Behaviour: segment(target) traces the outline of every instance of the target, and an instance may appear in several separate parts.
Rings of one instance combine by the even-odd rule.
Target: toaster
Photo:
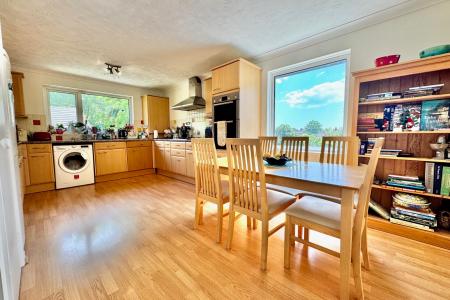
[[[32,136],[32,140],[35,141],[50,141],[51,139],[51,134],[48,132],[34,132]]]

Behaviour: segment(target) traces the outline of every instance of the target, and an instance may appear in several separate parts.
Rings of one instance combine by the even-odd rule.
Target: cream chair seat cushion
[[[287,208],[286,215],[292,216],[302,220],[328,227],[336,230],[340,230],[341,220],[341,205],[337,203],[317,197],[311,196],[305,196],[295,203]],[[357,210],[353,209],[352,211],[353,217],[356,211]]]
[[[286,208],[293,204],[296,200],[293,196],[288,194],[269,189],[266,189],[267,193],[267,201],[268,211],[269,215],[270,215],[278,211],[282,211]],[[258,198],[259,204],[260,206],[261,196],[261,191],[259,187],[258,190]]]

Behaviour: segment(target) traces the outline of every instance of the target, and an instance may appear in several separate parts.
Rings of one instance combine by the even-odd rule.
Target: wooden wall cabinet
[[[221,66],[212,70],[212,94],[216,94],[225,92],[240,88],[239,87],[239,68],[240,62],[239,60]]]
[[[15,115],[17,117],[26,117],[25,110],[25,106],[23,88],[23,81],[24,77],[23,73],[13,72],[11,72],[13,84],[14,103]]]
[[[125,172],[127,171],[127,148],[120,148],[118,149],[96,150],[95,153],[95,160],[96,176],[98,176],[116,173]]]
[[[160,132],[170,127],[169,102],[169,98],[165,97],[161,97],[149,95],[141,96],[142,102],[142,112],[143,116],[144,124],[148,125],[149,131],[157,130]]]
[[[212,69],[212,96],[230,93],[230,91],[239,91],[239,112],[240,126],[239,130],[241,138],[257,138],[261,133],[260,119],[261,111],[261,68],[246,60],[240,58],[219,66]]]
[[[204,94],[203,96],[205,100],[205,113],[210,116],[212,115],[212,78],[209,78],[204,81]]]

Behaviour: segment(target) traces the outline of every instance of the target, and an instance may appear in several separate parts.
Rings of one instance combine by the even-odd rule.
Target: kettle
[[[118,129],[118,138],[121,138],[126,139],[128,135],[128,131],[124,129]]]

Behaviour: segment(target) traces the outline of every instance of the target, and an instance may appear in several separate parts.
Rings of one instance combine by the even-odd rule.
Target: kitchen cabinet
[[[161,132],[165,129],[170,128],[169,103],[169,98],[165,97],[161,97],[149,95],[141,96],[142,102],[142,108],[143,118],[144,124],[148,125],[148,129],[152,132],[153,130],[157,130]]]
[[[218,67],[212,70],[212,93],[213,95],[237,89],[240,87],[239,82],[239,65],[241,61],[237,60]]]
[[[18,152],[20,157],[22,157],[22,161],[21,166],[23,170],[23,180],[22,182],[24,186],[29,186],[30,184],[29,168],[28,161],[28,157],[27,148],[25,144],[22,144],[18,146]]]
[[[250,62],[241,58],[239,58],[216,67],[212,69],[212,96],[226,94],[232,91],[239,91],[239,132],[241,138],[253,138],[260,135],[261,95],[261,68]]]
[[[11,72],[13,84],[14,103],[15,115],[17,117],[26,117],[25,110],[25,106],[23,88],[23,81],[24,77],[23,73],[13,72]]]
[[[95,157],[95,164],[96,176],[98,176],[116,173],[125,172],[127,171],[127,149],[125,148],[114,149],[98,150],[96,146]],[[95,143],[98,144],[107,144],[105,143]]]
[[[205,112],[207,115],[211,115],[212,113],[212,78],[209,78],[204,81],[204,91],[205,91],[203,96],[205,100]]]
[[[53,159],[52,148],[51,144],[27,144],[27,155],[29,178],[29,184],[31,185],[47,183],[55,182],[54,173],[54,168]]]
[[[186,150],[186,176],[194,178],[195,176],[195,168],[194,163],[193,152],[189,150]]]
[[[172,156],[171,159],[171,172],[185,176],[186,176],[186,158],[184,157],[176,156]]]
[[[153,168],[153,164],[152,149],[151,147],[133,147],[131,148],[127,148],[127,159],[128,171],[133,171]]]
[[[156,169],[164,169],[164,142],[160,142],[156,141],[154,144],[154,165]]]
[[[166,148],[164,149],[163,162],[163,168],[161,169],[168,171],[173,171],[172,166],[171,157],[171,153],[170,148]]]
[[[141,140],[141,141],[126,141],[127,151],[127,159],[128,171],[133,171],[153,168],[153,159],[152,142],[150,141]]]
[[[53,156],[51,152],[49,153],[28,153],[28,162],[30,183],[31,185],[38,184],[54,182],[55,181],[54,177],[54,173]]]

